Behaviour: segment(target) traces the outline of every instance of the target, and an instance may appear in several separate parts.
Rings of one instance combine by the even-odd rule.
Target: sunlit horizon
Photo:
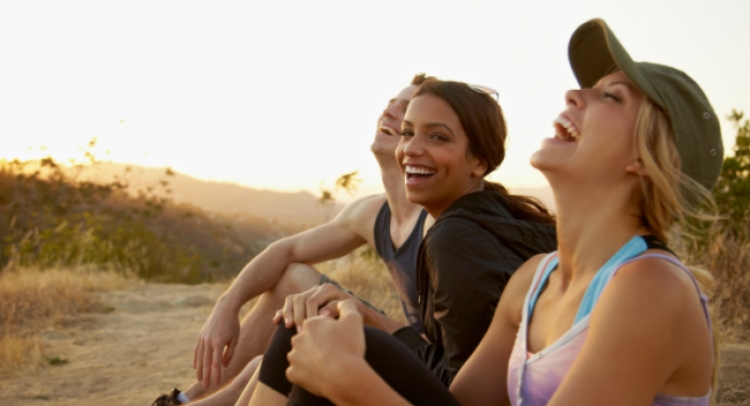
[[[726,154],[731,154],[735,132],[725,118],[734,109],[750,113],[750,76],[744,70],[750,63],[750,30],[744,20],[750,11],[750,1],[638,1],[605,4],[591,0],[547,1],[506,4],[486,1],[378,2],[367,3],[327,2],[205,4],[198,2],[165,3],[155,2],[21,2],[0,4],[0,53],[5,56],[0,68],[0,158],[28,160],[50,155],[60,162],[83,161],[83,149],[94,136],[98,141],[93,153],[98,159],[148,167],[168,167],[196,179],[233,183],[258,189],[319,192],[321,187],[330,187],[338,176],[356,170],[363,181],[356,196],[382,192],[378,167],[368,148],[375,133],[375,122],[386,102],[421,71],[442,78],[482,84],[498,90],[509,128],[508,158],[491,178],[513,188],[542,188],[547,181],[527,163],[543,138],[552,135],[551,121],[563,108],[563,93],[577,86],[567,62],[567,42],[575,27],[593,17],[603,17],[636,60],[647,60],[676,66],[691,75],[705,90],[721,120]],[[341,193],[342,202],[353,198]]]

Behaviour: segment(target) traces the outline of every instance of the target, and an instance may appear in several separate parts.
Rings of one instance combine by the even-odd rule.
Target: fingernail
[[[320,312],[320,314],[326,316],[330,315],[330,310],[328,309],[322,309]]]
[[[291,319],[290,318],[286,318],[288,319],[285,319],[285,323],[288,325],[292,323]]]
[[[301,331],[301,326],[297,325],[299,326],[296,326],[296,329],[298,333]]]

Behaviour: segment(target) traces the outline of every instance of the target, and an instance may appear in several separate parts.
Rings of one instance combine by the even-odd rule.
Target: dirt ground
[[[82,315],[70,320],[57,328],[43,333],[46,355],[68,361],[57,365],[49,365],[37,370],[24,372],[14,377],[0,380],[0,402],[3,406],[70,405],[150,405],[157,396],[175,386],[184,387],[195,377],[192,367],[192,351],[196,336],[212,305],[225,286],[221,285],[204,285],[194,286],[145,284],[123,290],[106,293],[103,298],[112,311],[108,313]],[[720,405],[750,405],[750,343],[732,343],[723,345],[722,377],[719,395]]]

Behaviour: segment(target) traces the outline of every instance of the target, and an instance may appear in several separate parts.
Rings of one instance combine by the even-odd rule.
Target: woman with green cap
[[[433,384],[430,404],[495,405],[709,405],[715,377],[716,353],[705,296],[700,292],[698,280],[711,278],[708,273],[687,269],[667,247],[670,228],[694,213],[696,205],[706,199],[720,172],[723,150],[717,117],[700,87],[683,72],[667,66],[633,61],[603,20],[592,20],[579,27],[570,39],[569,54],[571,67],[582,88],[566,93],[566,109],[554,120],[555,136],[545,140],[530,162],[546,176],[554,192],[557,209],[558,251],[531,258],[514,274],[504,291],[488,332],[451,384],[450,393]],[[393,388],[391,373],[414,378],[426,373],[399,358],[378,370],[362,360],[363,351],[384,346],[361,334],[354,340],[351,333],[362,326],[352,305],[343,302],[339,320],[322,320],[296,337],[288,375],[294,383],[337,404],[426,404],[420,397]],[[326,362],[316,362],[324,351]]]

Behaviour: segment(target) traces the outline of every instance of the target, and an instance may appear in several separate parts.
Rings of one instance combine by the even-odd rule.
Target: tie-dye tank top
[[[692,273],[682,264],[670,256],[659,254],[640,255],[649,248],[655,248],[648,238],[634,237],[613,256],[597,273],[587,289],[575,319],[573,327],[551,345],[536,354],[529,354],[527,348],[528,321],[541,290],[551,273],[558,266],[557,252],[550,254],[542,260],[537,270],[526,298],[522,312],[522,319],[509,362],[507,389],[512,406],[543,406],[549,402],[582,348],[587,334],[591,311],[606,285],[623,265],[644,258],[654,257],[664,259],[678,266],[690,275],[698,292],[709,328],[711,323],[709,316],[706,297],[701,291]],[[708,395],[700,397],[684,397],[658,394],[652,402],[652,406],[708,406],[710,402],[710,390]]]

